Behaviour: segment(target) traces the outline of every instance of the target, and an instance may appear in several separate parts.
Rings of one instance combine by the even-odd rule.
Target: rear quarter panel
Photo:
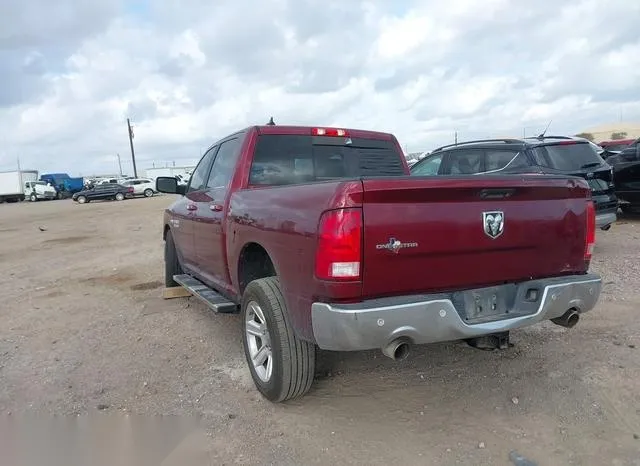
[[[231,196],[226,238],[230,273],[234,288],[241,292],[239,280],[239,258],[244,247],[252,243],[257,243],[267,251],[276,269],[285,299],[289,316],[296,332],[299,337],[312,341],[311,305],[314,300],[329,296],[339,300],[341,296],[346,298],[361,295],[361,282],[337,283],[323,282],[315,279],[314,270],[318,223],[321,213],[329,208],[359,206],[361,201],[361,181],[342,181],[277,187],[250,188],[234,192]]]

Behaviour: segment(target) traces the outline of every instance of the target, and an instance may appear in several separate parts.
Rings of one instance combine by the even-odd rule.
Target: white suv
[[[120,183],[121,185],[125,186],[129,186],[133,187],[134,191],[134,196],[142,195],[145,197],[151,197],[157,192],[155,189],[155,183],[150,179],[141,179],[129,179]]]

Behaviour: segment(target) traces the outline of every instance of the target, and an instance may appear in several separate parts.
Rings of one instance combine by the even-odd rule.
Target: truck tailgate
[[[363,179],[363,297],[445,291],[581,272],[585,271],[584,255],[587,231],[587,201],[591,195],[585,182],[575,179],[543,175],[494,177]]]

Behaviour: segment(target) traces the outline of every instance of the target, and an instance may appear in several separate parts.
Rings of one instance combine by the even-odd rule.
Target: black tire
[[[174,275],[179,275],[183,274],[183,270],[180,264],[174,241],[172,236],[172,232],[169,230],[166,235],[164,255],[165,259],[165,286],[168,288],[180,286],[173,278]]]
[[[31,194],[30,197],[30,201],[33,202],[37,202],[38,199],[37,198],[36,194]]]
[[[123,201],[125,199],[125,195],[122,193],[117,193],[114,198],[115,198],[116,201]]]
[[[144,194],[145,197],[152,197],[154,195],[154,191],[153,190],[148,188],[149,189],[145,189]]]
[[[89,199],[84,196],[78,196],[77,198],[77,202],[81,204],[88,203],[89,201]]]
[[[284,297],[277,277],[269,277],[252,281],[246,288],[243,295],[241,312],[242,320],[243,347],[248,366],[257,389],[265,398],[273,402],[281,402],[303,396],[308,392],[314,381],[316,358],[316,348],[314,344],[297,338],[289,321]],[[262,381],[257,374],[250,356],[245,326],[248,304],[253,301],[259,305],[265,317],[271,345],[272,362],[273,366],[271,376],[267,382]]]

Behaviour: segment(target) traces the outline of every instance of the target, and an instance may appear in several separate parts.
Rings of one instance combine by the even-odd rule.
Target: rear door
[[[588,192],[584,185],[566,177],[521,175],[484,177],[470,176],[462,178],[445,177],[381,179],[364,179],[363,292],[366,297],[379,297],[381,289],[388,295],[451,290],[467,287],[478,287],[583,271],[586,230],[586,208]]]
[[[443,161],[441,173],[445,175],[467,175],[481,173],[485,171],[484,164],[484,152],[482,149],[474,148],[467,148],[463,149],[446,150]]]

